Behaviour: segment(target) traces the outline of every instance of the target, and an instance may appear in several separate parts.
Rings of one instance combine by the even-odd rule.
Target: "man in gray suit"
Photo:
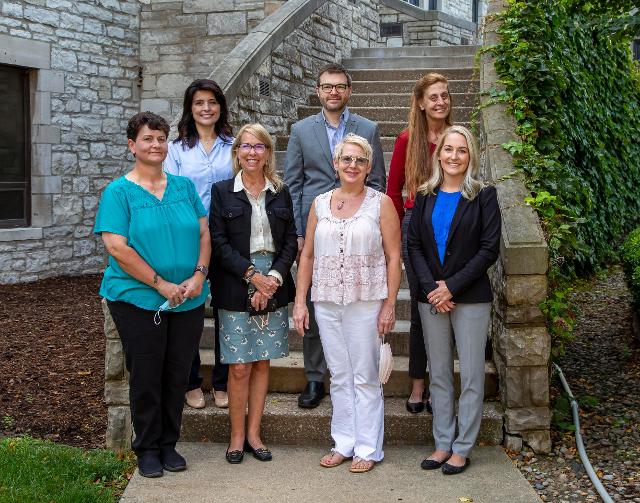
[[[372,170],[367,180],[367,185],[381,192],[385,192],[386,180],[383,154],[377,124],[348,110],[347,105],[352,92],[351,78],[345,68],[338,64],[329,64],[321,69],[318,76],[316,91],[322,106],[321,112],[295,123],[292,127],[287,149],[284,176],[291,194],[298,237],[298,250],[302,250],[310,207],[315,197],[336,187],[338,183],[333,165],[333,150],[347,133],[354,133],[367,139],[373,148]],[[317,407],[324,394],[324,377],[327,369],[311,302],[308,300],[310,316],[310,328],[305,334],[303,341],[304,361],[307,386],[298,399],[299,406],[305,408]]]

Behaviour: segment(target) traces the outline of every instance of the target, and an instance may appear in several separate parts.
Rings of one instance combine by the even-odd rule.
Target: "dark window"
[[[380,23],[380,37],[403,37],[403,30],[402,23]]]
[[[633,45],[633,56],[635,60],[640,61],[640,40],[634,40]]]
[[[479,10],[479,0],[472,0],[472,22],[476,23],[478,22]]]
[[[437,4],[437,0],[429,0],[428,5],[428,10],[436,10],[438,9]]]
[[[419,7],[419,0],[404,0],[408,3],[417,7]]]
[[[0,113],[2,117],[0,121],[0,228],[29,226],[30,208],[30,162],[29,147],[30,143],[29,128],[28,71],[21,68],[0,65]]]

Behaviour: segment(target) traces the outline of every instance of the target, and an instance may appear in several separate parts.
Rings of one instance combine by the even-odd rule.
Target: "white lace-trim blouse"
[[[331,212],[330,205],[333,190],[318,196],[315,200],[315,209],[318,220],[314,238],[314,258],[311,297],[313,302],[324,301],[344,305],[359,301],[381,300],[388,297],[386,263],[382,243],[382,237],[380,227],[380,210],[382,193],[367,187],[364,199],[359,209],[352,217],[344,219],[335,217]]]

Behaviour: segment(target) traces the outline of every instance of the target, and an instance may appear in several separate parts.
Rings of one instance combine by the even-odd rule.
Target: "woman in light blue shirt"
[[[169,144],[168,154],[163,166],[166,172],[187,177],[194,183],[207,214],[210,210],[211,190],[213,183],[233,177],[231,157],[233,139],[231,127],[228,122],[228,108],[223,92],[216,82],[208,79],[197,79],[191,83],[185,91],[183,103],[183,113],[178,125],[178,137]],[[215,363],[212,374],[213,399],[216,405],[223,408],[228,407],[227,387],[228,365],[220,363],[220,351],[217,307],[212,305],[215,319]],[[203,379],[200,374],[200,355],[197,351],[192,364],[185,401],[188,405],[195,408],[202,408],[206,405],[201,387]]]
[[[142,112],[131,118],[127,127],[128,147],[136,159],[133,170],[109,184],[103,191],[93,232],[101,235],[109,256],[99,294],[104,297],[123,344],[126,366],[129,373],[129,398],[135,438],[131,446],[137,455],[139,472],[146,477],[163,476],[163,470],[180,471],[186,469],[186,460],[174,450],[180,434],[184,394],[187,387],[187,374],[203,330],[204,318],[204,303],[209,291],[206,279],[211,250],[206,214],[193,183],[188,178],[163,173],[162,165],[167,153],[167,137],[170,127],[163,118],[149,112]]]

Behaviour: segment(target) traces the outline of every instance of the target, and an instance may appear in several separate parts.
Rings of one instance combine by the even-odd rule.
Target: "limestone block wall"
[[[549,406],[549,373],[550,339],[539,304],[546,298],[548,258],[547,247],[538,218],[532,209],[524,204],[524,198],[530,195],[524,185],[522,175],[515,173],[512,156],[500,145],[516,139],[514,119],[507,113],[505,104],[491,103],[488,90],[500,89],[491,54],[485,53],[481,56],[480,71],[480,91],[482,104],[480,122],[483,168],[485,179],[495,182],[503,221],[500,258],[490,272],[494,296],[491,332],[494,361],[499,374],[501,399],[505,410],[505,440],[508,447],[519,451],[524,441],[537,452],[549,452],[551,448],[550,431],[551,412]],[[490,2],[484,35],[485,45],[497,42],[496,21],[489,16],[502,8],[502,1]]]
[[[140,64],[142,68],[143,82],[141,109],[153,111],[169,119],[179,112],[185,88],[195,79],[208,77],[211,72],[238,43],[267,16],[279,8],[285,0],[186,0],[168,1],[154,0],[141,6],[140,23]]]
[[[27,68],[30,74],[31,118],[31,163],[32,207],[30,228],[0,229],[0,283],[26,282],[57,275],[95,273],[103,268],[103,258],[98,241],[91,234],[100,193],[106,184],[125,169],[127,153],[124,132],[127,119],[138,110],[139,19],[140,3],[135,0],[72,1],[64,0],[5,0],[0,3],[0,63]]]
[[[437,10],[424,10],[409,4],[401,0],[383,0],[380,6],[380,23],[398,23],[402,25],[402,37],[384,37],[380,34],[378,40],[380,44],[388,46],[405,46],[422,45],[431,46],[454,45],[468,45],[477,43],[477,27],[479,23],[471,22],[471,1],[453,1],[443,0]],[[483,16],[486,9],[486,2],[482,1],[479,4],[479,20]]]

